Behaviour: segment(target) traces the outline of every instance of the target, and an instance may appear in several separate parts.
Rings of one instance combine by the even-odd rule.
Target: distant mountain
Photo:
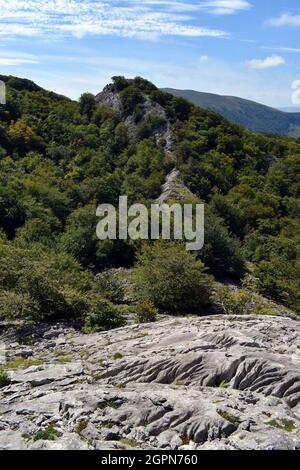
[[[177,96],[185,98],[194,104],[208,110],[216,112],[233,122],[247,128],[252,131],[267,133],[282,134],[288,135],[294,137],[300,137],[300,113],[285,112],[271,107],[248,100],[236,97],[225,96],[188,90],[179,90],[167,88],[162,90]]]

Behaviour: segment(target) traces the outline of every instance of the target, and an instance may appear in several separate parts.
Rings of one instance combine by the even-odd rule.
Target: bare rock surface
[[[194,195],[187,187],[182,181],[179,171],[174,168],[166,177],[166,181],[162,187],[162,193],[156,201],[157,203],[162,204],[166,203],[170,200],[177,200],[179,201],[184,199],[187,195],[194,198]]]
[[[153,324],[133,325],[109,332],[85,335],[68,326],[56,325],[46,328],[34,328],[21,335],[17,331],[1,333],[2,359],[11,379],[11,384],[0,389],[0,449],[118,449],[143,448],[215,450],[222,449],[300,449],[300,322],[289,318],[265,316],[243,317],[216,316],[212,317],[164,318]]]
[[[127,128],[129,136],[131,141],[135,142],[137,138],[138,129],[141,122],[151,116],[162,118],[165,122],[155,130],[154,130],[152,134],[157,143],[163,139],[165,142],[165,146],[164,150],[168,153],[172,150],[174,143],[174,139],[171,126],[165,110],[161,105],[153,101],[144,93],[144,101],[141,105],[139,122],[136,122],[133,115],[124,113],[123,107],[119,92],[113,91],[110,86],[106,86],[103,91],[96,95],[96,102],[101,106],[106,106],[114,109],[119,114]]]

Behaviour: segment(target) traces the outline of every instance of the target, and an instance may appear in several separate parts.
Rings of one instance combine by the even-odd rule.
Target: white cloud
[[[245,63],[252,69],[257,69],[257,70],[273,68],[281,65],[285,64],[285,60],[283,57],[274,55],[274,56],[267,57],[266,59],[254,59],[247,62]]]
[[[27,54],[11,51],[0,51],[0,65],[3,66],[15,66],[32,64],[36,64],[40,63],[39,59],[35,56],[31,54]]]
[[[277,46],[272,47],[268,46],[264,46],[263,49],[273,50],[285,52],[296,53],[300,53],[300,48],[288,47]]]
[[[0,20],[0,37],[15,36],[30,36],[28,37],[40,35],[39,34],[41,33],[41,29],[24,24],[20,24],[16,23],[17,24],[7,23],[2,23]]]
[[[287,13],[286,14],[282,14],[280,17],[271,19],[267,22],[269,25],[278,27],[283,26],[300,26],[300,15],[295,15]]]
[[[3,66],[15,66],[27,64],[34,64],[38,63],[38,62],[28,59],[17,59],[1,57],[0,55],[0,65]]]
[[[155,39],[161,36],[212,37],[219,37],[224,38],[230,36],[226,32],[205,27],[191,25],[187,22],[195,17],[188,15],[196,9],[193,3],[150,0],[143,2],[137,2],[133,0],[106,0],[106,2],[89,0],[50,0],[46,2],[39,0],[30,0],[26,2],[22,0],[0,0],[0,36],[14,36],[61,35],[72,34],[78,38],[88,34],[99,35],[112,35],[132,38]],[[199,4],[201,8],[215,8],[215,4],[224,3],[211,1]],[[234,4],[247,3],[240,0],[226,3]]]
[[[210,0],[212,1],[208,1],[204,2],[204,6],[209,9],[211,13],[218,15],[224,15],[233,14],[239,11],[243,11],[251,9],[253,5],[247,1],[243,0]]]
[[[209,13],[220,15],[233,14],[237,12],[251,9],[253,5],[245,0],[204,0],[200,2],[186,2],[182,1],[162,0],[144,0],[142,3],[149,6],[167,7],[169,11],[186,12],[194,12],[202,10],[206,11]],[[140,0],[131,0],[136,3],[141,3]]]
[[[199,61],[202,62],[207,62],[209,59],[208,55],[202,55],[199,57]]]

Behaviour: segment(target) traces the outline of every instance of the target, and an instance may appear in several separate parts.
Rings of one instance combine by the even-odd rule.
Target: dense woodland
[[[300,225],[299,221],[300,157],[300,143],[292,138],[252,133],[228,122],[217,114],[202,110],[181,99],[160,91],[154,85],[140,78],[128,81],[121,77],[114,77],[111,89],[119,94],[122,102],[122,112],[98,105],[93,96],[87,93],[77,102],[44,90],[28,80],[0,76],[7,84],[7,105],[0,108],[0,319],[22,318],[35,321],[77,318],[88,314],[87,327],[97,324],[109,328],[122,325],[123,320],[116,305],[123,302],[118,297],[118,287],[109,279],[95,279],[95,274],[112,267],[136,267],[137,272],[156,256],[166,259],[166,264],[173,257],[180,261],[182,252],[183,274],[198,269],[200,291],[199,311],[207,295],[203,293],[203,282],[207,285],[215,278],[233,277],[238,280],[246,279],[250,288],[299,312],[299,283],[300,275],[299,252]],[[199,200],[207,204],[205,248],[196,256],[183,254],[184,249],[175,244],[173,248],[142,246],[141,242],[99,241],[96,237],[96,206],[100,203],[118,204],[119,195],[126,194],[131,202],[151,203],[159,194],[166,175],[174,166],[179,170],[185,183]],[[172,155],[165,153],[165,142],[153,139],[153,131],[162,124],[162,118],[155,116],[144,120],[140,110],[145,96],[164,107],[174,138]],[[137,140],[133,142],[124,123],[124,116],[132,115],[138,126]],[[182,298],[191,296],[186,292],[181,291]],[[168,306],[162,301],[157,307]],[[177,299],[180,306],[186,302]],[[144,293],[146,299],[152,299]]]

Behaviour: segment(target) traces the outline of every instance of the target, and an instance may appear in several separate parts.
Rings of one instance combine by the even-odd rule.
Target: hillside
[[[143,286],[143,296],[160,311],[205,313],[213,291],[213,279],[233,278],[247,287],[299,312],[299,186],[300,144],[294,139],[252,133],[230,123],[217,114],[196,107],[184,100],[158,90],[154,85],[141,78],[130,80],[117,76],[97,97],[86,92],[78,103],[42,89],[30,81],[13,77],[2,77],[7,83],[7,106],[0,106],[0,281],[0,309],[2,321],[53,321],[64,319],[83,322],[87,330],[122,326],[125,322],[118,304],[123,302],[112,280],[95,278],[95,274],[111,268],[137,268],[138,273],[161,267],[160,259],[164,260],[166,272],[175,266],[174,258],[183,277],[174,290],[172,276],[156,286]],[[142,202],[148,205],[159,198],[164,184],[174,169],[180,180],[182,200],[204,201],[206,205],[205,247],[195,257],[176,244],[163,247],[156,243],[143,244],[138,240],[99,241],[96,236],[96,206],[101,203],[118,205],[119,195],[128,195],[129,203]],[[164,303],[158,302],[160,289],[164,288]],[[244,309],[243,300],[237,297],[234,302],[240,302],[240,309]],[[135,289],[137,293],[142,281],[137,278]]]
[[[260,449],[299,450],[299,335],[300,291],[299,241],[300,143],[292,138],[252,133],[227,121],[218,114],[197,107],[183,99],[161,91],[141,77],[130,80],[117,76],[96,97],[87,92],[76,102],[43,89],[30,81],[13,77],[3,77],[7,86],[7,104],[0,109],[0,449],[198,449]],[[154,202],[205,203],[205,246],[199,252],[189,253],[181,241],[99,240],[96,235],[96,206],[101,203],[118,204],[120,195],[127,195],[130,203],[144,203],[148,208]]]
[[[163,90],[176,96],[183,97],[194,104],[203,108],[220,114],[232,122],[240,125],[252,131],[266,133],[279,134],[283,134],[295,137],[300,137],[300,113],[296,112],[286,112],[273,108],[248,100],[240,98],[228,96],[224,96],[213,94],[189,90],[179,90],[167,88]]]

